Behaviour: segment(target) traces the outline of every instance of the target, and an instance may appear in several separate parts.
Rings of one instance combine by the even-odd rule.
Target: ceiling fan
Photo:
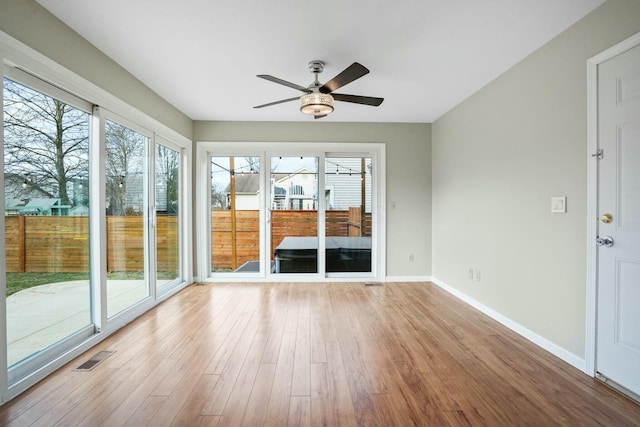
[[[369,73],[368,69],[359,63],[355,62],[331,80],[322,85],[318,79],[318,74],[322,72],[324,68],[324,62],[319,60],[313,60],[308,63],[309,71],[315,75],[315,81],[307,87],[305,87],[268,75],[257,75],[257,77],[299,90],[305,94],[299,97],[290,98],[256,106],[253,108],[261,108],[300,99],[300,111],[305,114],[312,115],[317,119],[324,117],[334,111],[333,102],[338,101],[374,106],[378,106],[383,102],[384,98],[371,97],[366,96],[342,94],[334,93],[334,91]]]

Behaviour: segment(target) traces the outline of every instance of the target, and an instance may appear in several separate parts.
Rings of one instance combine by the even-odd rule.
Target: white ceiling
[[[231,1],[205,0],[36,0],[43,6],[193,120],[301,121],[314,119],[300,113],[297,101],[259,109],[252,106],[301,95],[296,90],[257,78],[256,74],[269,74],[306,87],[314,80],[306,65],[310,60],[319,59],[327,63],[319,81],[326,82],[356,60],[370,69],[370,73],[336,92],[386,98],[380,108],[336,102],[336,110],[322,121],[403,122],[432,122],[601,4],[604,0],[326,0],[253,0]]]

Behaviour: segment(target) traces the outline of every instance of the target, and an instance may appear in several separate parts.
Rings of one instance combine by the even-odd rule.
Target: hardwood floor
[[[625,398],[493,321],[430,283],[393,283],[367,288],[361,283],[297,283],[251,284],[195,284],[157,307],[0,409],[1,425],[164,426],[356,426],[409,426],[413,425],[452,426],[601,426],[640,425],[640,406]],[[73,369],[102,349],[116,352],[90,372]]]

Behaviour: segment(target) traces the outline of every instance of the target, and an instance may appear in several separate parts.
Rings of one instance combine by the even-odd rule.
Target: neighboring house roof
[[[11,200],[18,204],[10,205],[5,205],[5,211],[16,211],[21,214],[34,215],[47,215],[56,212],[60,214],[68,214],[71,207],[70,205],[62,205],[60,199],[52,198],[32,198],[34,199],[16,200]]]
[[[25,206],[26,202],[26,200],[16,199],[7,199],[5,203],[5,207],[21,207]]]
[[[83,205],[79,205],[74,207],[70,209],[70,215],[75,216],[88,216],[89,214],[89,208]]]
[[[62,206],[60,199],[50,198],[33,198],[28,201],[25,206],[28,207],[47,207],[45,208],[54,207],[58,207]]]
[[[253,194],[257,193],[259,189],[260,175],[256,173],[251,174],[235,174],[235,193],[242,193]],[[230,184],[228,184],[225,189],[225,194],[230,193]]]
[[[302,168],[294,172],[288,173],[280,173],[272,174],[272,176],[275,180],[276,183],[280,183],[287,180],[291,180],[291,178],[297,175],[313,173],[310,169],[306,168]]]

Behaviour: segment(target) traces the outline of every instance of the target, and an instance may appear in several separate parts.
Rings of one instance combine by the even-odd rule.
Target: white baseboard
[[[490,308],[436,278],[432,278],[431,282],[435,284],[452,295],[468,304],[535,344],[578,369],[586,373],[586,362],[585,360],[541,336],[512,320]]]
[[[388,276],[385,278],[385,282],[415,282],[432,281],[432,276]]]

